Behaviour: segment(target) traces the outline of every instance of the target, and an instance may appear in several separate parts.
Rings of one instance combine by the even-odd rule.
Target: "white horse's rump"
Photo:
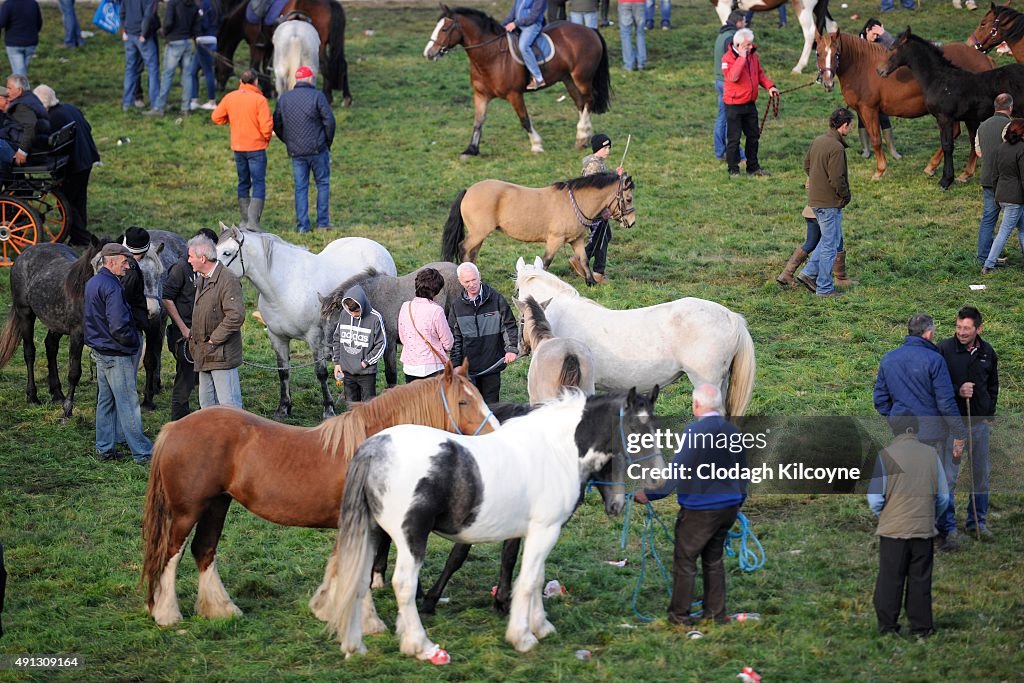
[[[808,63],[811,50],[814,42],[816,21],[814,11],[819,0],[793,0],[793,8],[797,13],[800,26],[804,36],[804,45],[799,60],[791,72],[800,74]],[[788,0],[712,0],[717,14],[723,25],[734,8],[744,11],[766,11],[774,9],[784,4]],[[829,16],[825,21],[828,32],[834,32],[839,26]]]
[[[729,416],[743,415],[752,395],[755,376],[754,346],[743,317],[714,302],[696,298],[684,298],[645,308],[628,310],[611,310],[581,296],[576,289],[545,270],[539,258],[529,266],[520,257],[516,266],[517,299],[533,296],[536,301],[550,301],[544,312],[555,336],[579,340],[592,351],[595,362],[595,384],[603,389],[620,391],[633,387],[646,391],[657,385],[665,386],[686,373],[694,387],[706,382],[721,388]]]
[[[309,22],[302,20],[291,20],[281,23],[274,32],[273,39],[274,68],[278,97],[295,87],[295,72],[301,66],[308,66],[316,76],[320,71],[319,57],[321,42],[316,28]]]

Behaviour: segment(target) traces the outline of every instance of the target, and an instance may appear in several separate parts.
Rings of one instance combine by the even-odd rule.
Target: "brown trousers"
[[[693,598],[697,559],[701,558],[704,594],[703,603],[704,617],[724,624],[728,619],[726,612],[726,587],[723,554],[727,533],[736,521],[739,510],[739,505],[716,510],[690,510],[680,507],[675,526],[675,537],[672,598],[668,610],[668,619],[671,623],[691,625],[696,621],[690,615]]]

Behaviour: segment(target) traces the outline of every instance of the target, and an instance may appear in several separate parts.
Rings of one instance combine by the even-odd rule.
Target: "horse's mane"
[[[532,334],[534,340],[538,343],[554,336],[550,325],[540,304],[531,296],[526,297],[525,303],[529,310],[531,316]]]
[[[457,15],[466,17],[472,20],[486,30],[494,34],[500,35],[506,33],[505,28],[489,15],[478,9],[466,7],[455,7],[442,12],[441,17],[447,17],[453,15]]]
[[[65,278],[64,285],[64,295],[70,302],[77,303],[83,301],[86,282],[95,274],[91,262],[100,251],[103,245],[110,242],[110,239],[101,239],[97,243],[90,245],[72,265]]]
[[[1022,13],[1008,6],[995,6],[994,10],[995,12],[994,20],[1000,22],[1001,32],[1003,40],[1008,43],[1014,43],[1019,41],[1024,35],[1024,21],[1021,21]]]
[[[343,307],[343,301],[345,292],[353,286],[367,280],[381,275],[375,268],[371,266],[351,276],[338,285],[331,293],[322,299],[321,306],[321,317],[326,320],[331,318],[335,314],[340,313]]]
[[[444,374],[394,387],[368,402],[353,405],[348,412],[329,419],[313,429],[318,430],[322,445],[326,451],[340,457],[347,464],[360,444],[370,436],[388,427],[400,424],[418,424],[432,426],[441,429],[447,428],[448,422],[439,394],[439,388],[444,379]],[[453,382],[463,381],[464,378],[454,378]]]
[[[883,55],[888,54],[888,50],[882,45],[878,43],[874,43],[862,38],[855,34],[839,31],[840,49],[844,52],[848,52],[853,53],[858,57],[866,56],[870,59],[877,59]]]
[[[899,36],[904,37],[909,41],[925,48],[924,52],[931,54],[945,66],[960,71],[966,71],[957,66],[950,61],[936,44],[926,39],[912,33],[909,29]],[[899,43],[899,39],[897,39],[897,44]]]
[[[619,176],[615,173],[598,173],[579,177],[563,181],[559,181],[552,183],[551,187],[556,190],[569,190],[574,191],[587,188],[603,189],[619,181]]]

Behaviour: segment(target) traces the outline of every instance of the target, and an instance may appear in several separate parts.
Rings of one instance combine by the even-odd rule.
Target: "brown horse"
[[[992,3],[991,7],[982,18],[978,26],[968,39],[968,44],[980,51],[987,54],[993,49],[1005,42],[1010,49],[1012,55],[1017,63],[1024,63],[1024,14],[1008,6],[999,6]]]
[[[466,377],[466,365],[456,370],[446,366],[443,375],[391,389],[368,403],[354,405],[350,411],[311,429],[285,425],[230,407],[210,407],[163,426],[155,444],[143,520],[144,565],[142,579],[147,585],[147,610],[161,627],[181,621],[175,589],[176,570],[190,532],[197,528],[190,548],[199,569],[197,613],[212,619],[242,614],[226,592],[217,571],[215,553],[230,503],[235,500],[260,517],[281,525],[336,529],[348,465],[357,447],[368,437],[394,424],[419,424],[461,433],[488,432],[498,426],[475,387]]]
[[[857,113],[862,126],[866,128],[875,153],[876,169],[872,179],[878,180],[886,173],[887,164],[882,147],[878,116],[880,112],[904,118],[917,118],[928,114],[923,91],[912,73],[906,68],[899,69],[886,78],[879,76],[876,69],[884,64],[890,53],[884,46],[838,31],[817,36],[817,62],[822,84],[826,91],[831,92],[837,78],[846,104]],[[995,67],[992,60],[962,42],[943,45],[943,53],[955,65],[973,72],[987,71]],[[970,155],[964,173],[957,179],[962,182],[974,175],[977,159],[972,139]],[[944,157],[941,147],[933,156],[924,170],[925,175],[932,176]],[[959,124],[954,133],[959,136]]]
[[[615,218],[625,227],[632,227],[636,220],[632,193],[634,185],[630,177],[609,173],[585,176],[539,188],[529,188],[497,180],[484,180],[459,193],[452,206],[442,237],[442,260],[475,262],[484,238],[497,229],[510,237],[525,242],[545,242],[544,268],[548,267],[559,249],[565,244],[570,244],[586,271],[586,284],[594,285],[595,281],[587,263],[585,243],[591,229],[603,220]]]
[[[351,106],[352,98],[349,88],[347,63],[344,53],[344,45],[346,20],[343,8],[338,0],[289,0],[281,11],[281,18],[287,18],[296,15],[307,18],[317,30],[320,40],[320,60],[319,71],[323,78],[322,89],[329,102],[333,102],[333,90],[341,90],[343,94],[343,106]],[[218,36],[218,58],[216,67],[218,87],[223,91],[230,75],[235,52],[242,39],[247,42],[250,52],[250,66],[260,74],[261,87],[268,96],[272,94],[274,78],[271,74],[272,56],[272,37],[277,24],[266,25],[267,18],[261,23],[252,23],[246,18],[247,2],[242,1],[226,12]]]
[[[427,59],[437,60],[459,45],[463,45],[470,60],[470,78],[474,93],[474,127],[470,143],[461,155],[463,159],[478,155],[483,127],[490,101],[496,97],[509,101],[530,138],[532,151],[543,152],[541,137],[533,127],[523,99],[529,76],[518,55],[514,55],[507,30],[491,17],[478,10],[460,7],[451,9],[442,4],[442,14],[423,52]],[[554,46],[554,56],[540,67],[547,85],[563,82],[579,113],[576,136],[576,147],[582,149],[593,133],[591,114],[605,113],[609,108],[611,92],[607,47],[600,33],[580,25],[557,21],[544,28],[543,35],[549,36]]]

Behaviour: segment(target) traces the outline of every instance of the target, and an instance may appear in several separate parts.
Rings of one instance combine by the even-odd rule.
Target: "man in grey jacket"
[[[1007,93],[1001,93],[994,100],[994,115],[985,120],[978,128],[975,143],[976,150],[981,159],[980,183],[983,193],[983,210],[979,226],[977,245],[977,259],[983,266],[988,256],[994,239],[994,232],[999,220],[1000,207],[995,199],[994,176],[994,152],[1002,142],[1002,132],[1010,122],[1013,108],[1013,97]]]

